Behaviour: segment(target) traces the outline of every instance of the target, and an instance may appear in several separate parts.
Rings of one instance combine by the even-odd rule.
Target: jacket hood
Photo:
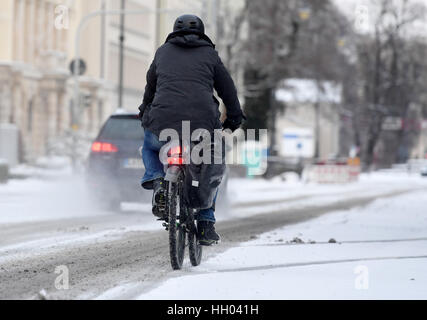
[[[170,33],[167,38],[165,43],[169,42],[170,43],[183,47],[193,47],[210,46],[215,48],[215,46],[209,37],[203,33],[195,31],[180,30],[175,32]]]

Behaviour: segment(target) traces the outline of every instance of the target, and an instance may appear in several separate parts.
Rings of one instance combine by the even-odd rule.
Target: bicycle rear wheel
[[[181,199],[182,191],[182,174],[180,174],[178,181],[175,183],[169,183],[168,193],[169,223],[169,241],[170,253],[171,265],[174,270],[178,270],[182,268],[184,258],[186,242],[186,229],[179,223],[185,221],[184,218],[185,213],[181,209],[182,203]]]
[[[191,264],[194,266],[196,266],[200,265],[202,257],[202,250],[203,248],[199,243],[197,239],[197,230],[195,225],[193,225],[188,234],[189,255]]]

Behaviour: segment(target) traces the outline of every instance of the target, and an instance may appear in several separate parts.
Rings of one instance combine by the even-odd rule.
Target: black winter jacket
[[[227,116],[231,118],[241,118],[242,113],[235,86],[233,81],[223,64],[211,40],[206,35],[179,31],[170,34],[165,43],[157,51],[153,61],[147,73],[147,81],[143,101],[139,108],[142,124],[146,128],[158,136],[163,129],[171,128],[176,130],[181,136],[182,126],[182,121],[189,120],[191,124],[191,132],[199,128],[206,129],[211,132],[215,129],[221,128],[219,103],[213,95],[213,89],[215,89],[227,108]]]

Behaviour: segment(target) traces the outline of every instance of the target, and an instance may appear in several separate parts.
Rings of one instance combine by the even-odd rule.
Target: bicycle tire
[[[169,183],[168,192],[168,205],[169,213],[168,211],[169,223],[169,246],[171,265],[174,270],[178,270],[182,268],[185,253],[186,231],[179,223],[178,225],[177,209],[180,208],[180,214],[179,218],[181,223],[184,216],[180,215],[185,213],[181,211],[182,199],[181,200],[182,193],[182,173],[180,173],[178,179],[177,183]]]
[[[202,258],[203,248],[199,243],[197,239],[197,230],[195,226],[193,226],[188,234],[188,239],[189,255],[192,266],[196,266],[200,265]]]

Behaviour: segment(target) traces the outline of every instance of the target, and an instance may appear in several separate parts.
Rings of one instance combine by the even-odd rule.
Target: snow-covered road
[[[182,281],[213,281],[211,295],[198,294],[196,298],[278,298],[309,298],[313,297],[336,298],[356,297],[364,292],[364,297],[376,297],[384,290],[375,284],[388,282],[390,277],[405,264],[413,271],[409,285],[418,288],[423,279],[417,273],[417,266],[424,266],[427,229],[422,209],[426,202],[427,179],[405,174],[373,174],[362,176],[361,181],[355,184],[329,185],[305,184],[297,181],[230,180],[229,210],[217,210],[218,229],[223,238],[222,245],[205,250],[205,259],[199,268],[190,268],[188,260],[181,272],[172,272],[169,265],[166,233],[152,217],[149,204],[123,204],[121,213],[99,210],[88,197],[81,179],[68,176],[53,177],[48,181],[37,179],[14,181],[0,187],[0,298],[32,298],[43,288],[50,297],[79,299],[94,298],[157,298],[168,293],[175,299],[173,287],[177,285],[185,291]],[[355,273],[353,269],[359,265],[368,266],[370,290],[354,290]],[[70,285],[69,290],[58,290],[55,286],[55,269],[59,266],[69,267]],[[316,244],[289,245],[285,243],[297,236],[304,241],[315,240]],[[402,214],[387,215],[388,209],[381,210],[382,203],[389,204]],[[375,270],[392,263],[391,272],[378,274]],[[214,283],[232,283],[231,278],[236,280],[233,291]],[[188,295],[180,293],[180,298],[194,298],[195,291],[189,285]],[[321,296],[322,286],[329,279],[331,290]],[[305,282],[298,280],[310,277],[302,271],[308,268],[314,280]],[[330,237],[334,237],[342,244],[326,244]],[[376,202],[364,209],[357,208],[371,202],[377,198]],[[359,215],[368,209],[379,214]],[[313,284],[310,293],[303,289],[308,283]],[[370,217],[363,220],[353,219],[360,216]],[[350,276],[344,268],[347,264],[350,269]],[[407,260],[392,260],[401,256]],[[334,285],[347,283],[347,287]],[[324,215],[337,210],[341,212]],[[409,207],[398,207],[406,203]]]
[[[178,291],[183,299],[381,299],[427,299],[427,200],[426,191],[420,191],[388,199],[380,199],[366,207],[331,213],[318,218],[263,234],[258,239],[244,243],[208,260],[200,267],[189,269],[186,275],[170,279],[158,287],[140,296],[139,299],[175,299]]]

